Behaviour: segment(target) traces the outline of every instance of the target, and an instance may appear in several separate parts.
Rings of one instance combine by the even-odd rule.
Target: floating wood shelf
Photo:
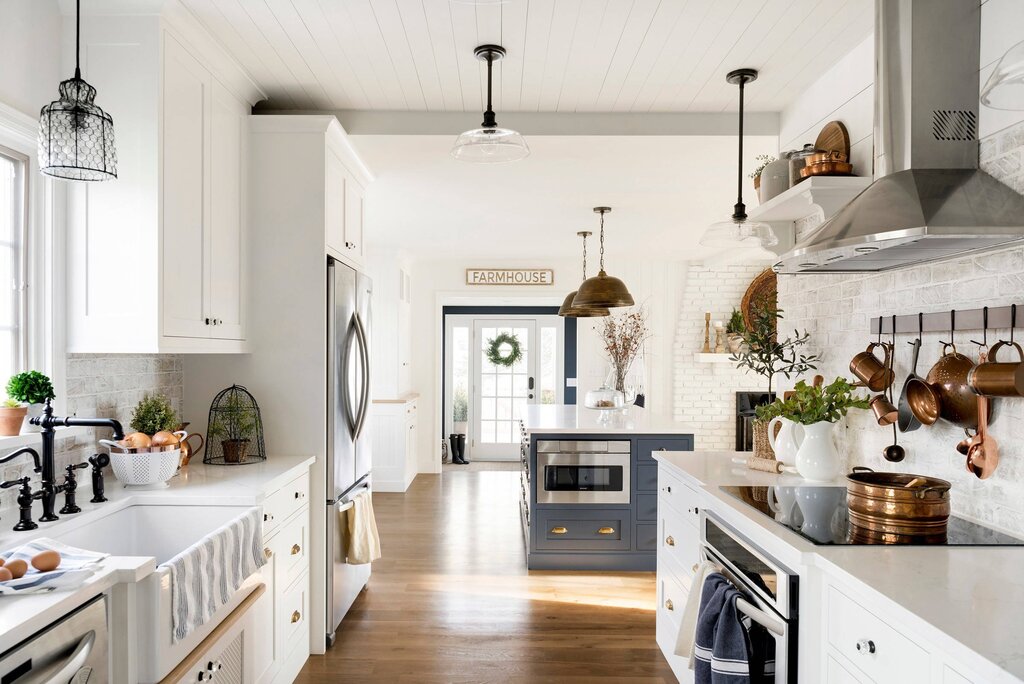
[[[873,180],[869,177],[843,176],[814,176],[806,179],[761,205],[748,210],[748,218],[766,222],[795,222],[817,213],[820,208],[825,220],[829,218],[867,187]]]
[[[729,353],[705,353],[699,352],[695,354],[695,361],[699,363],[719,364],[734,363],[731,358],[733,354]]]

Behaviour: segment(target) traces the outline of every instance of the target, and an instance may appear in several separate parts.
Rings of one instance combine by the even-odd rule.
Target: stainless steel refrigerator
[[[328,308],[328,416],[326,480],[327,542],[326,632],[328,646],[333,644],[335,630],[370,577],[370,564],[348,565],[342,542],[342,517],[338,511],[347,507],[355,496],[371,489],[371,454],[367,424],[370,401],[370,352],[372,283],[368,277],[341,263],[329,258],[327,269]]]

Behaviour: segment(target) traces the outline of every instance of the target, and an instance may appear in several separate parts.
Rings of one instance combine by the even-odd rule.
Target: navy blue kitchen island
[[[693,451],[694,435],[683,425],[649,416],[644,409],[604,412],[574,406],[533,405],[521,419],[522,500],[521,509],[528,568],[550,570],[594,570],[655,571],[658,536],[657,500],[658,496],[657,465],[652,455],[659,451]]]

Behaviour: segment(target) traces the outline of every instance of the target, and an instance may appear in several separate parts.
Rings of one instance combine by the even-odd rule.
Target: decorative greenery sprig
[[[749,175],[751,179],[758,177],[768,165],[777,160],[774,156],[762,154],[755,157],[757,165]]]
[[[136,406],[132,415],[130,425],[132,429],[151,436],[162,431],[174,431],[180,423],[179,419],[168,398],[162,394],[152,395],[147,394]]]
[[[256,431],[256,415],[252,406],[239,394],[231,393],[215,410],[208,428],[208,437],[221,439],[225,441],[239,441],[251,439]]]
[[[809,333],[794,331],[794,337],[779,340],[777,333],[777,321],[783,319],[782,310],[777,308],[774,303],[766,301],[754,307],[752,328],[742,333],[745,348],[731,357],[737,368],[745,368],[767,378],[768,382],[768,392],[772,393],[772,382],[774,375],[782,373],[787,379],[817,368],[814,364],[820,360],[820,355],[800,353],[799,348],[807,344],[809,340]]]
[[[726,327],[726,332],[730,334],[741,334],[745,332],[746,328],[742,313],[738,310],[734,308]]]
[[[790,398],[781,403],[781,415],[794,421],[807,425],[823,421],[834,422],[845,416],[850,409],[869,409],[869,401],[866,395],[859,396],[854,393],[856,387],[846,379],[837,377],[832,383],[823,387],[815,387],[803,381],[797,383]]]
[[[55,397],[54,389],[50,379],[44,374],[34,370],[13,375],[9,381],[6,388],[9,399],[29,404],[40,404]]]
[[[522,359],[522,353],[519,340],[517,336],[507,333],[500,333],[494,338],[487,341],[488,346],[486,352],[487,359],[496,366],[510,367]],[[505,347],[509,347],[507,352],[502,351]]]

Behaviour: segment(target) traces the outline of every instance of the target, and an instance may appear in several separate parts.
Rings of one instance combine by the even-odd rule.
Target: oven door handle
[[[42,672],[38,673],[30,682],[68,682],[87,664],[94,647],[96,635],[94,631],[89,631],[79,642],[69,656],[62,661],[54,664]]]
[[[779,637],[785,637],[787,633],[787,623],[771,613],[760,608],[745,598],[738,598],[736,602],[736,608],[769,631]],[[753,594],[745,588],[745,584],[735,574],[718,556],[705,546],[702,546],[702,560],[711,562],[718,566],[722,575],[745,597]]]

